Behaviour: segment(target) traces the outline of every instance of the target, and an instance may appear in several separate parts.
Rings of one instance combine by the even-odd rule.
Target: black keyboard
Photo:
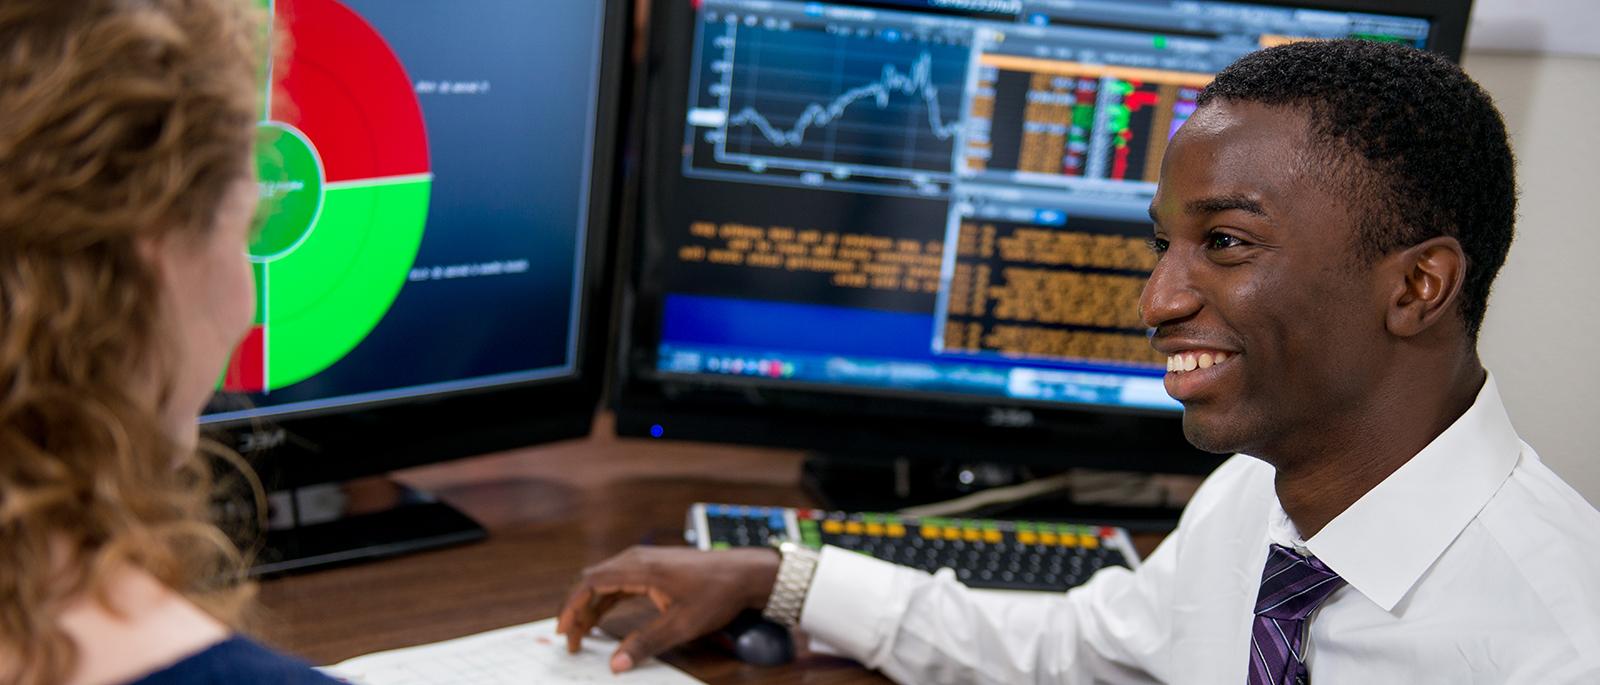
[[[840,512],[805,509],[700,503],[691,506],[685,538],[705,550],[771,545],[786,540],[814,548],[829,545],[867,554],[885,561],[930,572],[950,567],[962,583],[972,588],[1042,591],[1063,591],[1087,581],[1096,571],[1107,566],[1137,567],[1138,557],[1124,528],[1052,522],[902,516],[897,514]]]

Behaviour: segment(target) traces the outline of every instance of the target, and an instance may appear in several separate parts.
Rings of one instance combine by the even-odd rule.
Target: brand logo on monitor
[[[242,454],[266,451],[282,445],[287,441],[287,432],[281,428],[244,433],[240,435],[235,450]]]
[[[1006,408],[990,408],[985,420],[986,424],[990,426],[1019,428],[1032,426],[1035,422],[1035,418],[1032,412],[1024,409]]]

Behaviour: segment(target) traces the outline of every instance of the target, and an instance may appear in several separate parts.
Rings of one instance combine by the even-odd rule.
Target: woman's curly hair
[[[76,665],[77,648],[58,625],[62,607],[78,596],[104,597],[103,579],[116,568],[140,568],[226,623],[237,626],[251,594],[237,549],[208,521],[212,476],[202,456],[179,448],[158,419],[167,389],[151,407],[150,387],[170,375],[159,325],[161,296],[156,275],[137,246],[154,238],[205,239],[229,185],[248,173],[261,100],[265,32],[260,10],[246,0],[6,0],[0,3],[0,665],[0,680],[26,684],[62,682]]]

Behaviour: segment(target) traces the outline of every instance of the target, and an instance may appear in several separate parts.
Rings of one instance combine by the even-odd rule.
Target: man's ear
[[[1426,331],[1456,313],[1456,306],[1465,278],[1467,260],[1459,241],[1452,237],[1438,236],[1381,259],[1379,268],[1393,285],[1387,304],[1386,325],[1391,334],[1402,337],[1413,337]]]

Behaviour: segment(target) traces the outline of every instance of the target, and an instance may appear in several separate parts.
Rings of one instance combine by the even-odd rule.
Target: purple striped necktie
[[[1307,617],[1329,596],[1346,582],[1315,557],[1301,557],[1286,547],[1273,544],[1266,562],[1255,611],[1248,685],[1308,685],[1310,680],[1304,661],[1303,645]]]

